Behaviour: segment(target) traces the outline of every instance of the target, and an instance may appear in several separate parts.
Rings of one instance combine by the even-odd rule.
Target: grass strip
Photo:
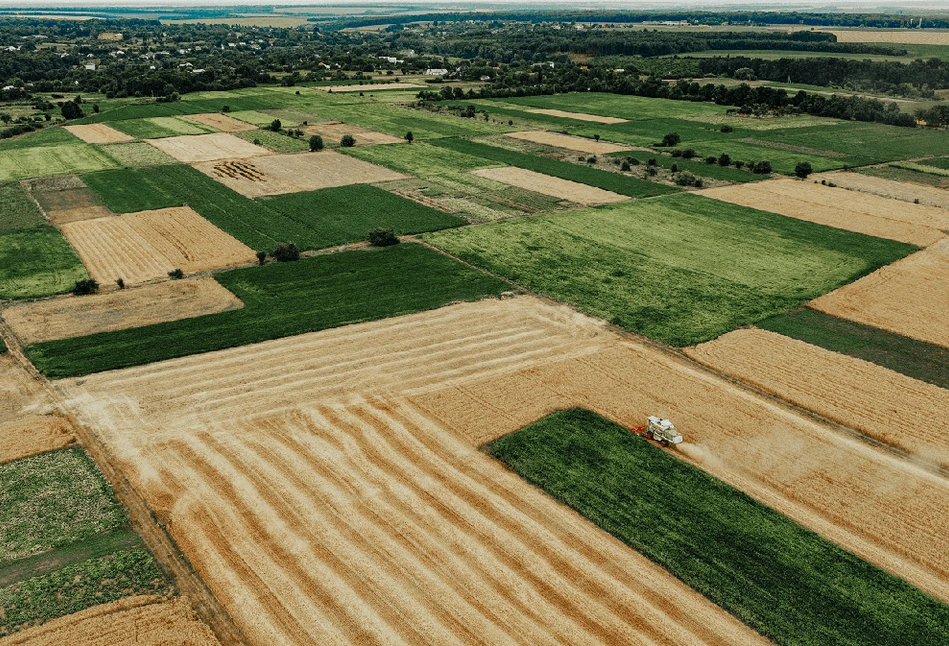
[[[0,231],[30,228],[47,224],[45,217],[31,197],[17,182],[0,184]]]
[[[800,309],[763,320],[756,326],[836,352],[868,361],[905,375],[944,388],[949,388],[949,349],[870,326],[836,317],[810,309]]]
[[[558,412],[486,446],[485,451],[505,463],[518,474],[651,559],[775,643],[799,646],[945,644],[949,622],[949,607],[894,576],[853,555],[725,483],[659,449],[620,426],[584,409]]]
[[[632,197],[647,197],[677,192],[679,189],[626,176],[621,174],[506,149],[464,139],[445,138],[431,141],[432,145],[530,170],[563,179],[577,182]]]
[[[216,275],[216,279],[245,303],[242,309],[161,324],[31,345],[26,353],[39,369],[53,378],[81,375],[248,344],[314,331],[437,308],[455,301],[477,300],[510,289],[507,284],[468,267],[419,244],[405,243],[393,247],[324,255],[293,262],[234,270]]]
[[[0,299],[17,299],[43,297],[70,291],[78,280],[89,277],[79,257],[60,231],[50,226],[40,226],[34,228],[0,232]]]

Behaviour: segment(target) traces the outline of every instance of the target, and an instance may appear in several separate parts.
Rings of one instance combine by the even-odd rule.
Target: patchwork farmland
[[[946,555],[949,449],[942,419],[949,408],[949,328],[944,315],[948,213],[945,189],[866,174],[882,167],[937,176],[945,133],[798,114],[753,116],[712,103],[592,92],[468,99],[455,93],[433,107],[413,96],[429,86],[414,78],[382,85],[272,85],[184,94],[174,101],[116,99],[99,112],[0,144],[0,551],[0,645],[93,644],[710,644],[938,644],[949,640],[949,559]],[[673,420],[684,441],[666,448],[634,434],[650,414]],[[827,174],[793,178],[799,162]]]

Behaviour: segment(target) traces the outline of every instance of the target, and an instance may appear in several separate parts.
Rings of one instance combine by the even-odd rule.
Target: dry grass
[[[17,421],[28,415],[44,414],[53,413],[55,409],[48,394],[40,381],[33,378],[16,360],[10,353],[0,354],[0,423],[13,422]]]
[[[626,123],[626,119],[583,113],[572,112],[554,109],[527,109],[525,112],[572,119],[582,121],[586,121],[604,124],[611,124]]]
[[[811,307],[829,314],[887,330],[898,334],[949,348],[949,240],[945,240],[926,249],[901,260],[811,302]]]
[[[907,202],[918,200],[920,204],[947,209],[949,209],[949,191],[935,187],[875,177],[853,172],[828,172],[810,176],[814,180],[831,182],[843,188]]]
[[[60,415],[26,415],[13,421],[0,422],[0,463],[14,460],[67,446],[76,440],[71,421]]]
[[[211,277],[194,277],[182,280],[170,281],[129,289],[79,297],[69,296],[10,306],[3,310],[3,318],[24,345],[46,341],[87,335],[195,317],[239,308],[244,306],[238,298]]]
[[[199,114],[187,115],[185,118],[194,122],[211,127],[226,133],[247,131],[256,129],[256,126],[247,123],[226,115],[218,113],[207,113],[205,114]]]
[[[499,182],[584,205],[595,205],[627,201],[629,197],[580,183],[562,179],[524,169],[513,167],[501,167],[472,171],[472,174]]]
[[[66,126],[63,128],[88,144],[102,144],[119,143],[133,141],[136,139],[105,124],[99,123],[92,124]]]
[[[234,158],[240,159],[273,154],[268,150],[225,132],[200,135],[188,135],[147,140],[150,144],[179,161],[186,163],[203,162]]]
[[[364,85],[355,84],[345,85],[323,86],[313,88],[325,92],[331,92],[335,93],[344,92],[372,92],[388,90],[418,90],[425,89],[425,86],[413,83],[394,82],[386,84]]]
[[[928,246],[944,238],[941,228],[949,228],[949,212],[938,208],[900,202],[884,198],[792,179],[776,180],[734,185],[704,190],[699,193],[707,197],[847,230],[922,246]]]
[[[606,154],[630,150],[628,146],[581,137],[567,135],[540,130],[509,133],[506,136],[521,140],[557,147],[580,152],[598,154]]]
[[[357,127],[342,123],[328,123],[308,126],[302,128],[307,135],[320,135],[329,142],[339,142],[344,135],[349,134],[353,136],[357,146],[400,143],[405,140],[388,134]]]
[[[894,30],[868,29],[866,30],[831,30],[837,37],[838,42],[896,43],[901,44],[940,45],[949,45],[949,31],[925,30]]]

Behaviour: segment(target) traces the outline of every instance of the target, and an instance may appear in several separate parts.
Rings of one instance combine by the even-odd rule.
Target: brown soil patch
[[[71,422],[63,416],[55,415],[28,415],[13,421],[0,422],[0,463],[10,461],[64,447],[76,441]]]
[[[936,45],[949,45],[949,31],[923,30],[886,30],[871,29],[867,30],[831,30],[837,37],[838,42],[861,42]]]
[[[854,282],[810,302],[812,308],[837,316],[945,347],[949,347],[949,255],[949,239],[880,269]]]
[[[405,179],[407,176],[373,164],[331,151],[325,151],[318,153],[306,153],[268,156],[245,160],[233,160],[197,163],[194,167],[243,195],[253,198],[270,195],[317,190],[323,188],[363,183],[372,183]]]
[[[253,251],[216,227],[188,207],[176,207],[67,224],[62,227],[63,233],[79,254],[91,277],[103,283],[113,283],[120,277],[129,285],[166,277],[169,271],[179,268],[188,273],[252,262],[256,258]]]
[[[185,116],[184,118],[191,121],[214,128],[226,133],[231,132],[239,132],[253,130],[258,128],[252,124],[247,123],[226,115],[218,113],[208,113],[206,114],[194,114]]]
[[[87,143],[94,144],[103,144],[127,142],[136,140],[135,138],[112,128],[110,126],[100,123],[93,124],[64,126],[65,129],[80,139]]]
[[[78,188],[85,188],[86,186],[77,175],[57,175],[48,177],[34,178],[21,180],[21,185],[30,192],[37,193],[64,190]]]
[[[935,187],[875,177],[854,172],[829,172],[810,176],[817,181],[825,180],[833,183],[843,188],[908,202],[916,200],[921,204],[945,209],[949,209],[949,191]]]
[[[150,144],[179,161],[186,163],[202,162],[233,158],[246,158],[272,154],[271,151],[228,133],[223,132],[200,135],[187,135],[157,139],[145,140]]]
[[[687,437],[681,455],[808,527],[945,600],[949,598],[949,556],[943,548],[949,532],[941,514],[949,498],[949,481],[734,386],[682,359],[618,338],[599,323],[563,307],[523,298],[456,305],[433,311],[58,382],[72,408],[97,432],[185,554],[252,643],[562,643],[762,643],[731,616],[477,450],[482,442],[512,431],[558,408],[583,405],[628,426],[638,426],[649,413],[672,418]]]
[[[329,123],[307,126],[302,128],[307,135],[319,135],[328,141],[339,142],[344,135],[349,134],[353,136],[357,146],[366,145],[393,144],[405,141],[388,134],[351,126],[344,123]]]
[[[30,303],[13,305],[3,310],[3,318],[23,345],[173,321],[242,308],[243,304],[238,298],[212,278],[199,276],[185,279],[146,285],[136,288],[79,297],[67,296]]]
[[[554,177],[528,170],[514,167],[502,167],[472,171],[472,174],[506,184],[585,205],[605,204],[629,200],[631,198],[616,193],[579,183]]]
[[[422,85],[411,83],[397,83],[368,85],[347,85],[325,86],[314,87],[314,89],[326,92],[360,92],[369,93],[378,91],[393,90],[421,90],[426,88]]]
[[[72,222],[109,216],[113,214],[90,189],[85,187],[50,191],[37,191],[32,194],[53,224],[59,225]]]
[[[29,415],[41,415],[52,413],[55,409],[49,396],[41,382],[33,378],[14,358],[10,353],[0,354],[0,423],[13,422]]]
[[[923,246],[931,245],[945,237],[940,228],[948,216],[943,209],[901,202],[884,198],[792,179],[773,180],[713,188],[698,192],[703,196],[847,230]]]
[[[0,646],[56,646],[64,644],[79,644],[90,646],[219,646],[218,641],[208,627],[197,618],[187,600],[183,598],[166,600],[147,596],[137,596],[124,598],[112,603],[97,606],[29,628],[0,640]]]
[[[524,112],[542,114],[557,117],[568,118],[581,121],[586,121],[604,124],[615,124],[628,122],[626,119],[583,113],[579,113],[553,109],[529,109]]]
[[[735,331],[686,351],[689,356],[717,370],[749,382],[762,389],[833,420],[851,427],[875,439],[897,447],[941,467],[949,467],[949,435],[945,434],[946,414],[949,409],[949,391],[859,359],[840,354],[765,330],[745,329]]]
[[[507,133],[506,136],[517,139],[586,153],[603,154],[632,150],[629,146],[574,136],[567,135],[540,130],[511,133]]]

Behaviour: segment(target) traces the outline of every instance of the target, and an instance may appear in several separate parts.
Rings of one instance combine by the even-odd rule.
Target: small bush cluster
[[[367,239],[370,245],[376,247],[384,247],[399,244],[400,241],[393,228],[378,227],[369,232]]]

